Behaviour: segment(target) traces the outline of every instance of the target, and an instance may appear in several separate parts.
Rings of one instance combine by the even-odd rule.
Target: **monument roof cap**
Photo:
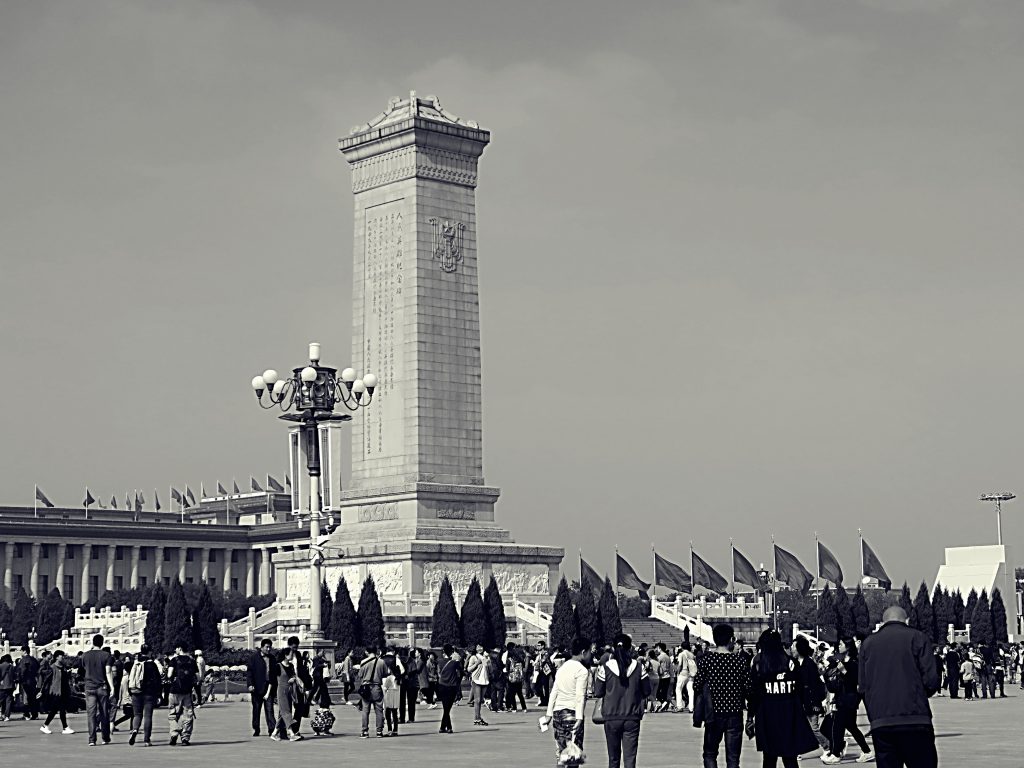
[[[442,123],[480,130],[480,127],[476,121],[465,120],[449,112],[442,107],[438,98],[432,95],[421,98],[416,95],[416,91],[410,91],[409,97],[395,97],[390,99],[387,109],[366,123],[355,126],[349,131],[351,136],[414,118],[420,118]]]

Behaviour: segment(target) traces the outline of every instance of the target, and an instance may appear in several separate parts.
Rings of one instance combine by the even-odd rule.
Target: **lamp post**
[[[999,493],[990,493],[982,494],[978,499],[982,501],[995,503],[997,519],[997,542],[1000,546],[1002,542],[1001,509],[1001,502],[1015,499],[1015,494],[1008,492],[1001,492]]]
[[[347,368],[338,375],[337,369],[320,365],[320,344],[312,341],[309,345],[309,365],[294,368],[291,378],[280,378],[276,370],[270,369],[252,379],[251,384],[260,406],[266,410],[277,408],[284,412],[280,419],[300,424],[300,431],[306,447],[307,470],[309,478],[310,568],[310,621],[308,635],[313,641],[324,638],[321,623],[321,583],[320,568],[324,558],[324,544],[334,526],[333,517],[328,519],[326,536],[321,536],[320,521],[323,516],[320,488],[321,462],[318,431],[320,423],[348,421],[352,418],[348,413],[336,414],[333,409],[339,404],[353,412],[370,404],[378,381],[376,376],[368,373],[359,379],[352,368]],[[301,528],[303,514],[299,512]]]
[[[763,563],[761,563],[757,572],[758,577],[762,584],[763,588],[763,602],[766,615],[773,615],[774,619],[774,628],[778,629],[778,619],[775,610],[775,605],[774,596],[770,588],[773,580],[773,576],[765,567]]]

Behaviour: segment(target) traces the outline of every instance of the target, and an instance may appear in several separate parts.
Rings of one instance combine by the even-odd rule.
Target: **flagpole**
[[[777,550],[775,543],[774,534],[772,534],[771,539],[773,547],[773,560],[774,570],[772,582],[773,624],[776,631],[778,630],[777,587],[778,580],[777,575]]]
[[[38,518],[38,485],[34,483],[34,518]]]
[[[651,545],[652,555],[652,563],[654,567],[654,578],[652,581],[652,590],[651,594],[652,608],[656,599],[656,593],[657,585],[656,572],[655,545],[652,541]]]
[[[819,629],[818,624],[818,613],[820,610],[820,597],[821,591],[818,587],[818,580],[820,576],[821,567],[820,560],[820,548],[818,543],[818,539],[816,531],[814,531],[816,558],[816,569],[814,583],[816,590],[815,636],[817,637]]]
[[[730,553],[731,569],[730,592],[731,601],[735,603],[735,552],[733,538],[730,537]]]
[[[863,542],[862,529],[858,527],[859,545],[860,555],[861,575],[862,582],[866,574],[864,572],[864,549]]]

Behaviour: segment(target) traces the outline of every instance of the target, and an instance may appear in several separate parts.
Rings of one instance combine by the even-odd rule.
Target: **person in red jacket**
[[[916,768],[935,768],[938,762],[932,718],[928,698],[939,690],[939,678],[934,661],[932,643],[923,633],[908,626],[908,614],[898,606],[891,606],[882,614],[883,626],[861,644],[859,690],[863,695],[871,727],[871,735],[879,768],[902,768],[907,765]]]

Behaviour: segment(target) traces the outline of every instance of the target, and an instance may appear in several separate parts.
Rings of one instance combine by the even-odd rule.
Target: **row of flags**
[[[763,575],[742,552],[730,544],[733,565],[730,580],[690,547],[690,571],[664,557],[652,548],[654,559],[654,582],[643,580],[634,567],[616,551],[616,583],[619,588],[637,591],[644,599],[649,599],[648,592],[652,585],[664,587],[680,593],[693,594],[694,588],[698,586],[720,594],[734,591],[736,585],[744,585],[758,592],[767,588]],[[816,578],[793,553],[775,544],[773,539],[774,580],[806,594]],[[816,539],[817,577],[841,586],[845,575],[838,560],[824,544]],[[876,579],[882,588],[890,590],[892,583],[878,557],[865,539],[860,536],[862,576]],[[599,596],[604,580],[593,567],[580,554],[581,585],[589,585]]]
[[[252,492],[264,493],[268,490],[280,493],[290,492],[291,481],[288,475],[284,474],[284,485],[269,474],[266,477],[266,489],[252,476],[250,476],[250,488]],[[173,486],[169,486],[169,496],[171,501],[180,505],[182,511],[186,508],[199,505],[197,499],[190,486],[186,484],[183,492]],[[82,505],[87,511],[94,504],[103,509],[119,509],[117,496],[112,494],[108,506],[94,496],[87,485]],[[123,510],[141,512],[146,502],[143,491],[135,490],[133,495],[130,491],[125,496]],[[54,504],[36,484],[34,502],[36,510],[41,505],[47,508],[54,508]],[[227,496],[232,495],[221,482],[217,480],[217,491],[219,495]],[[154,509],[159,512],[162,508],[158,492],[154,490],[153,499]],[[232,481],[233,495],[238,495],[242,493],[236,481]],[[204,484],[201,483],[199,499],[207,498]]]

